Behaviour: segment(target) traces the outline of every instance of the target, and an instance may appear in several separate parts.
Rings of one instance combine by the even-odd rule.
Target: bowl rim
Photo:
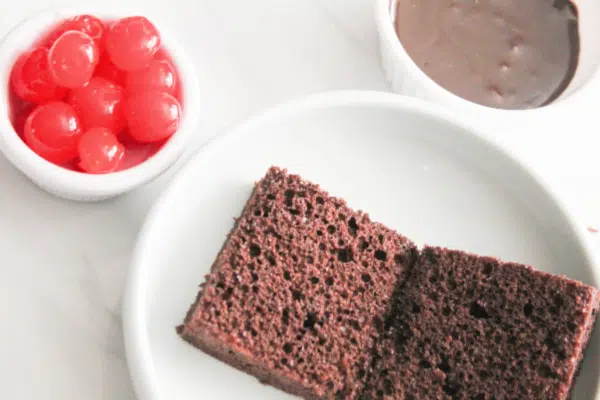
[[[63,192],[72,192],[77,195],[81,193],[92,197],[127,191],[161,174],[178,159],[196,130],[200,108],[199,86],[196,72],[193,63],[178,40],[171,34],[167,24],[147,12],[140,13],[126,7],[115,8],[107,5],[79,5],[75,6],[52,7],[36,12],[16,24],[0,42],[0,78],[9,85],[11,72],[14,61],[18,54],[23,51],[22,38],[36,32],[41,33],[62,19],[81,14],[93,14],[105,18],[117,18],[134,15],[144,15],[157,27],[161,34],[161,45],[166,49],[178,72],[182,86],[182,106],[183,110],[179,128],[153,156],[141,163],[125,170],[103,174],[88,174],[67,169],[48,162],[33,152],[23,141],[15,131],[9,117],[9,99],[7,94],[0,102],[0,113],[5,114],[0,120],[0,149],[12,164],[32,179],[45,181],[49,186],[58,188]]]
[[[582,255],[591,269],[591,274],[595,283],[600,282],[599,277],[600,257],[595,252],[585,226],[577,221],[565,202],[558,196],[545,179],[528,167],[499,142],[492,137],[486,135],[473,124],[441,107],[423,100],[391,93],[352,90],[327,92],[306,96],[283,103],[248,119],[209,141],[184,165],[155,202],[141,228],[135,243],[129,272],[125,282],[122,306],[122,321],[125,352],[131,379],[137,396],[141,399],[155,399],[157,394],[155,376],[146,328],[147,288],[146,261],[153,256],[148,250],[151,246],[155,228],[161,219],[167,203],[173,194],[179,191],[186,175],[193,173],[199,163],[222,145],[239,136],[248,134],[271,122],[302,114],[312,110],[352,106],[365,107],[377,107],[418,114],[425,118],[435,119],[460,129],[466,140],[479,140],[515,166],[530,182],[538,185],[541,191],[566,220]]]
[[[564,98],[560,96],[548,104],[534,108],[524,109],[505,109],[497,108],[480,104],[467,100],[443,87],[431,78],[416,64],[408,53],[399,39],[395,31],[394,24],[391,18],[392,8],[395,0],[374,0],[375,11],[374,11],[377,28],[381,41],[385,41],[388,45],[386,50],[380,48],[380,51],[392,51],[390,55],[404,66],[404,72],[409,74],[413,80],[420,86],[438,99],[444,104],[454,108],[461,108],[471,112],[508,113],[514,116],[528,116],[542,113],[553,112],[557,108],[563,106],[565,102],[583,92],[588,83],[593,77],[593,75],[585,80],[578,89],[574,91]]]

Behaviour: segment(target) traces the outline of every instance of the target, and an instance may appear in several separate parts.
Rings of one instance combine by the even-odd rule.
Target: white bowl
[[[449,107],[462,112],[473,119],[477,119],[490,123],[512,121],[517,125],[525,118],[545,118],[568,109],[569,103],[575,99],[578,92],[582,91],[589,83],[595,74],[600,63],[600,48],[597,44],[597,39],[600,34],[600,3],[593,0],[573,0],[579,11],[580,54],[576,72],[571,82],[562,94],[554,101],[547,106],[524,110],[507,110],[488,107],[468,101],[442,87],[422,71],[405,50],[396,33],[394,24],[396,16],[396,8],[397,0],[375,0],[375,17],[379,40],[380,56],[384,73],[393,91],[402,94],[423,99]]]
[[[549,272],[560,273],[599,287],[598,265],[584,227],[577,225],[562,204],[543,183],[503,150],[455,117],[425,102],[392,94],[363,92],[342,92],[314,96],[277,107],[231,130],[204,147],[178,175],[156,204],[143,227],[135,249],[124,298],[123,325],[128,364],[137,394],[141,400],[250,399],[286,399],[290,397],[208,356],[184,342],[175,332],[175,326],[181,323],[236,217],[240,213],[256,182],[272,164],[285,167],[319,184],[331,193],[345,198],[352,207],[368,211],[374,220],[380,221],[422,244],[442,245],[527,263]],[[593,334],[573,399],[591,400],[597,395],[600,372],[599,330]]]
[[[9,119],[9,109],[8,96],[3,96],[0,102],[0,149],[13,164],[40,187],[57,196],[78,201],[95,201],[117,196],[148,182],[167,170],[182,154],[193,137],[197,126],[200,102],[197,79],[193,65],[182,47],[156,18],[139,12],[90,5],[78,7],[51,9],[40,12],[21,22],[4,37],[0,43],[0,83],[8,88],[12,65],[18,56],[25,51],[46,31],[62,20],[80,14],[93,14],[101,18],[112,19],[134,15],[145,15],[159,28],[163,45],[170,55],[179,73],[182,86],[183,111],[179,129],[155,155],[146,161],[127,170],[101,175],[85,174],[65,169],[46,161],[29,149],[16,133]]]

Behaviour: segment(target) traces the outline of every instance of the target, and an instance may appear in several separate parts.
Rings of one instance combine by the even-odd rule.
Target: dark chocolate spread
[[[579,41],[577,9],[569,0],[397,0],[396,31],[402,45],[413,60],[429,77],[448,90],[467,100],[491,107],[507,109],[523,109],[539,107],[556,99],[567,87],[576,70],[579,53]]]

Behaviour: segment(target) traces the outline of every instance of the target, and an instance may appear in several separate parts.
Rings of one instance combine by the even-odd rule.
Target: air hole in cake
[[[324,233],[320,230],[317,230],[316,232],[317,236],[322,236],[323,234]]]
[[[252,257],[256,257],[260,256],[261,252],[261,250],[259,246],[255,244],[251,244],[250,247],[250,254]]]
[[[395,255],[394,256],[394,263],[397,264],[403,264],[404,262],[404,257],[402,255],[398,254],[397,254]]]
[[[448,288],[451,290],[456,290],[457,286],[456,280],[455,282],[453,279],[448,281]]]
[[[314,259],[313,257],[309,255],[310,256],[307,256],[306,260],[308,264],[312,264],[314,263]]]
[[[363,379],[365,377],[366,373],[367,372],[363,369],[358,369],[357,373],[356,375],[357,379]]]
[[[289,199],[294,197],[295,193],[294,190],[290,189],[288,189],[284,192],[284,196]]]
[[[251,276],[253,282],[255,282],[259,280],[259,278],[257,274],[256,273],[252,273]]]
[[[228,287],[222,295],[223,296],[221,296],[223,300],[227,300],[231,297],[233,293],[233,289],[232,287]]]
[[[324,204],[324,200],[321,196],[317,196],[315,200],[317,204],[321,204],[320,205]]]
[[[344,240],[343,239],[339,239],[338,242],[338,246],[344,246],[345,244]]]
[[[348,322],[351,327],[356,330],[359,331],[361,330],[361,326],[360,326],[359,322],[353,319],[350,319]]]
[[[358,229],[359,229],[355,218],[353,217],[351,217],[348,222],[348,227],[349,231],[352,236],[356,236]]]
[[[554,296],[554,303],[555,307],[559,308],[563,306],[564,302],[563,297],[559,295],[555,295],[557,296]]]
[[[493,269],[493,264],[490,263],[486,263],[484,266],[482,271],[484,275],[490,275]]]
[[[513,335],[511,335],[508,340],[508,343],[512,345],[516,344],[517,342],[517,337]]]
[[[445,306],[442,311],[442,314],[447,317],[448,316],[451,314],[451,308],[447,306]]]
[[[334,282],[334,281],[333,277],[328,277],[325,282],[328,286],[332,286]]]
[[[291,276],[290,272],[286,270],[286,271],[283,272],[283,275],[284,279],[288,281],[291,280]]]
[[[384,236],[380,234],[379,236],[378,234],[378,239],[381,244],[383,244],[384,240]]]
[[[276,261],[274,256],[275,255],[271,254],[267,257],[267,260],[271,266],[275,266],[276,265]]]
[[[412,308],[412,312],[416,314],[420,313],[421,309],[420,305],[414,302],[413,301]]]
[[[338,217],[339,220],[341,221],[345,221],[347,217],[343,214],[339,214]]]
[[[381,250],[377,250],[376,252],[375,250],[374,257],[377,259],[381,261],[386,261],[387,259],[387,254],[385,251]]]
[[[445,393],[450,396],[454,396],[458,393],[460,389],[460,385],[458,383],[452,382],[448,382],[442,388]]]
[[[426,360],[421,360],[419,364],[420,367],[424,369],[428,369],[432,366],[430,362]]]
[[[384,394],[383,390],[379,389],[376,391],[376,395],[379,397],[377,398],[383,398]]]
[[[314,276],[310,278],[311,283],[315,285],[319,283],[319,281],[318,277],[317,277]]]
[[[259,291],[259,287],[257,285],[253,285],[255,286],[252,286],[252,290],[254,293],[258,293]]]
[[[292,290],[292,298],[297,301],[301,300],[305,297],[304,296],[300,291],[296,290]]]
[[[500,343],[502,338],[501,336],[497,334],[498,335],[494,335],[493,339],[495,343]]]
[[[480,393],[476,395],[471,399],[474,400],[486,400],[485,394],[481,393]]]
[[[429,292],[428,295],[428,297],[432,300],[436,302],[439,301],[439,295],[435,292]]]
[[[429,277],[429,281],[432,283],[436,283],[438,279],[438,277],[434,274],[433,274]]]
[[[293,215],[295,215],[295,216],[300,214],[300,211],[296,209],[289,209],[288,212]]]
[[[256,217],[260,217],[262,214],[260,209],[256,209],[254,212],[254,214]]]
[[[270,193],[267,195],[267,199],[273,201],[271,200],[275,200],[276,198],[276,196],[274,194]]]
[[[336,232],[336,227],[333,225],[329,225],[327,228],[327,232],[330,234],[332,234]]]
[[[305,359],[304,361],[304,358],[300,357],[302,358],[298,358],[298,364],[300,364],[304,363]]]
[[[298,257],[294,254],[292,254],[291,258],[295,263],[298,262]]]
[[[489,318],[489,315],[484,307],[477,302],[473,302],[470,307],[470,315],[477,319],[485,319]]]
[[[368,240],[367,242],[364,238],[361,238],[359,247],[361,251],[362,251],[366,250],[369,246]]]
[[[368,268],[369,265],[367,261],[363,261],[362,264],[362,265],[364,268]]]
[[[533,306],[529,303],[528,303],[524,306],[523,310],[524,314],[526,317],[530,317],[532,315],[533,311]]]
[[[567,323],[567,327],[571,332],[575,332],[577,328],[577,327],[574,323],[570,322]]]
[[[451,368],[449,364],[447,359],[443,356],[442,356],[441,360],[437,367],[442,371],[446,373],[450,372]]]
[[[348,299],[349,296],[347,291],[344,291],[340,293],[340,296],[344,299]]]
[[[293,349],[293,345],[290,343],[285,343],[283,346],[283,351],[287,354],[288,354],[292,353]]]
[[[364,272],[361,276],[362,281],[366,283],[372,282],[371,281],[371,276],[369,274],[365,273]]]
[[[344,263],[352,261],[353,257],[352,250],[349,248],[345,248],[343,249],[339,249],[338,252],[338,259],[340,262],[344,262]]]
[[[393,393],[393,386],[392,381],[386,378],[383,383],[384,385],[384,391],[386,395],[391,396]]]
[[[548,365],[546,364],[542,364],[544,365],[541,365],[538,371],[540,376],[544,378],[557,378],[558,374]]]
[[[319,245],[319,250],[324,251],[326,250],[326,248],[325,244],[321,243]]]

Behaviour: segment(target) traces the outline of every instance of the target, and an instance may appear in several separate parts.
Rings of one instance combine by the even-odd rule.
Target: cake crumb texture
[[[593,288],[566,278],[537,271],[523,265],[436,247],[424,247],[401,294],[395,300],[386,323],[386,332],[376,346],[372,372],[368,377],[363,399],[403,399],[407,400],[438,399],[490,400],[511,399],[567,399],[598,310],[598,292]]]
[[[367,214],[350,209],[343,200],[330,196],[319,187],[274,166],[257,185],[241,216],[231,232],[184,323],[177,329],[183,338],[206,352],[287,392],[311,399],[349,399],[357,397],[373,364],[372,351],[384,328],[384,320],[393,292],[404,280],[417,254],[415,245],[406,238],[378,223],[372,222]]]

